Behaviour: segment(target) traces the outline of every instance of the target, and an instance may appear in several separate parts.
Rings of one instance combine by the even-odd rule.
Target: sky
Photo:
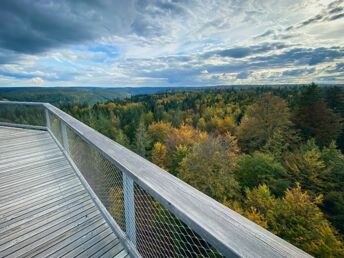
[[[0,87],[13,86],[101,86],[105,87],[144,86],[200,86],[244,84],[315,83],[344,83],[344,0],[55,0],[0,0]]]

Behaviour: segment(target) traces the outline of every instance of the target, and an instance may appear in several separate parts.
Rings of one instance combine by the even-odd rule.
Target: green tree
[[[295,187],[287,190],[282,198],[275,198],[271,193],[267,185],[261,185],[251,190],[246,190],[246,197],[243,202],[243,207],[237,209],[240,213],[262,226],[305,251],[318,257],[342,257],[344,254],[343,244],[335,231],[318,206],[322,200],[322,196],[312,197],[306,192],[303,191],[298,183]]]
[[[302,191],[300,185],[298,185],[294,188],[286,191],[285,196],[277,202],[273,209],[273,217],[272,222],[274,222],[273,229],[279,236],[289,241],[307,252],[319,257],[343,257],[344,253],[343,244],[337,236],[335,231],[326,219],[321,211],[318,207],[322,200],[321,196],[312,199],[308,193]]]
[[[315,138],[317,143],[321,146],[327,145],[333,140],[337,140],[338,137],[341,131],[341,116],[337,113],[335,113],[332,109],[328,108],[324,100],[320,89],[316,85],[312,84],[311,86],[307,87],[301,92],[301,96],[298,107],[294,115],[293,120],[298,128],[299,128],[306,139],[313,137]]]
[[[301,186],[316,193],[322,192],[328,185],[327,178],[329,174],[329,170],[322,158],[322,154],[320,150],[316,144],[314,140],[309,140],[305,145],[301,146],[299,150],[287,154],[284,159],[284,164],[287,169],[290,180],[301,183]]]
[[[136,131],[135,138],[135,149],[137,153],[143,157],[145,157],[146,153],[146,149],[149,144],[145,124],[143,119],[140,119],[140,121]]]
[[[233,169],[235,165],[235,161],[230,154],[231,147],[226,144],[222,144],[218,138],[209,137],[207,140],[194,145],[190,153],[182,160],[179,173],[180,178],[210,196],[223,203],[228,200],[231,200],[237,196],[239,187],[238,183],[235,179]]]
[[[159,142],[156,142],[153,147],[152,152],[152,162],[162,168],[165,169],[167,168],[167,164],[168,154],[166,145]]]
[[[237,168],[235,174],[239,181],[242,186],[251,188],[256,187],[261,184],[266,184],[272,189],[273,193],[281,196],[289,184],[289,181],[285,179],[286,172],[283,166],[270,155],[265,153],[255,152],[251,155],[246,154],[240,157]]]
[[[322,149],[322,158],[330,171],[327,179],[329,182],[328,187],[324,191],[324,201],[323,208],[329,217],[329,219],[342,235],[344,235],[344,178],[344,156],[341,151],[337,149],[335,144],[331,143],[329,147]]]
[[[276,130],[283,134],[282,136],[287,138],[293,125],[290,119],[290,113],[286,101],[269,93],[260,97],[253,105],[249,106],[241,122],[237,132],[239,143],[243,150],[251,152],[264,146],[273,135]]]
[[[172,129],[171,123],[162,121],[158,121],[160,122],[154,122],[148,126],[148,134],[153,143],[157,142],[166,143],[168,136],[171,133]]]

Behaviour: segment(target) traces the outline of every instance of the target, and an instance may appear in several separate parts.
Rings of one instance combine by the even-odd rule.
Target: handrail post
[[[134,182],[132,178],[128,175],[125,173],[123,173],[123,183],[125,214],[125,218],[126,232],[129,238],[136,247],[136,229],[135,210],[135,205],[134,186]]]
[[[51,129],[51,124],[49,114],[49,112],[47,108],[45,108],[45,113],[46,123],[46,127],[49,129]]]
[[[66,153],[69,153],[69,148],[68,137],[65,123],[64,122],[60,120],[61,127],[62,139],[64,149],[68,152]]]

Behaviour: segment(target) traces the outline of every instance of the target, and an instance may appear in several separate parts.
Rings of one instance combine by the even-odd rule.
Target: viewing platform
[[[0,257],[173,257],[311,257],[310,255],[285,241],[221,204],[143,158],[101,134],[57,108],[47,103],[19,102],[0,101]]]

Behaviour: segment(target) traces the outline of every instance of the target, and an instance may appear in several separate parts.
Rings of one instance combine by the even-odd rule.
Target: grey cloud
[[[164,34],[162,21],[167,17],[178,17],[187,15],[188,13],[187,9],[183,7],[188,5],[192,1],[186,0],[182,1],[178,0],[165,1],[157,0],[147,1],[149,0],[138,0],[135,4],[136,16],[131,26],[132,32],[140,36],[148,37],[155,36],[160,36]]]
[[[332,14],[340,12],[344,10],[344,8],[342,7],[338,7],[331,9],[329,12],[329,14]]]
[[[332,9],[338,7],[338,5],[342,4],[343,2],[344,4],[344,0],[336,0],[328,4],[328,9]]]
[[[187,59],[182,61],[175,57],[169,60],[165,60],[169,65],[164,69],[145,70],[141,66],[136,75],[145,77],[158,78],[165,78],[169,83],[176,84],[186,81],[197,80],[198,76],[205,70],[210,74],[217,75],[215,74],[231,73],[236,74],[236,79],[247,79],[253,71],[263,71],[275,68],[293,68],[284,72],[282,76],[301,76],[311,74],[316,76],[316,72],[315,65],[326,62],[331,62],[338,58],[344,58],[344,48],[336,47],[331,48],[290,48],[281,53],[276,54],[270,53],[263,56],[250,57],[245,59],[236,59],[226,64],[215,65],[198,63],[200,64],[196,67],[189,64],[190,60]],[[337,70],[344,69],[342,65],[338,65]],[[210,57],[212,55],[205,57],[204,54],[201,58],[205,59]],[[313,67],[305,68],[303,67],[308,65],[312,65]],[[187,62],[182,66],[179,64],[185,62]]]
[[[259,45],[255,45],[247,47],[236,47],[228,49],[216,51],[212,51],[205,54],[205,57],[207,57],[215,55],[224,57],[241,58],[257,54],[264,53],[274,50],[282,49],[287,47],[287,45],[283,43],[263,43]]]
[[[251,73],[250,71],[244,71],[239,73],[238,73],[236,77],[238,79],[247,79]]]
[[[266,63],[269,67],[278,66],[282,64],[289,65],[315,65],[320,63],[332,61],[338,58],[344,57],[344,48],[339,48],[335,47],[327,48],[322,47],[320,48],[294,48],[283,52],[283,53],[265,56],[261,56],[257,57],[251,59],[251,61],[258,64],[262,63]]]
[[[334,20],[341,19],[339,18],[344,18],[344,13],[340,13],[342,14],[338,14],[333,16],[328,17],[327,20],[333,21]]]
[[[1,0],[0,17],[0,48],[13,50],[20,53],[28,53],[33,54],[41,52],[51,48],[58,47],[62,45],[76,43],[97,38],[103,35],[112,34],[120,34],[129,29],[131,22],[131,1],[108,1],[104,0],[92,1],[75,1],[71,0],[51,1],[32,1],[24,0],[20,1],[10,0]]]
[[[263,38],[268,36],[276,34],[275,33],[275,31],[271,29],[268,30],[261,34],[255,37],[256,38]]]
[[[321,21],[324,17],[323,15],[319,14],[315,16],[309,19],[308,19],[300,24],[298,27],[301,28],[299,27],[303,27],[307,25],[315,23]]]
[[[71,72],[60,72],[57,74],[49,74],[47,75],[35,72],[24,72],[26,73],[20,72],[14,72],[2,70],[0,70],[0,75],[5,77],[9,77],[19,79],[32,79],[38,77],[39,77],[47,81],[52,81],[50,82],[59,81],[68,81],[72,80],[76,77],[74,76],[80,75],[79,73]]]
[[[332,74],[335,73],[343,73],[344,75],[344,63],[342,62],[340,63],[338,63],[334,66],[336,67],[330,66],[326,69],[327,72]]]
[[[315,72],[315,68],[307,69],[308,68],[304,68],[300,69],[294,69],[285,71],[281,74],[284,76],[295,76],[306,75],[311,74]]]

